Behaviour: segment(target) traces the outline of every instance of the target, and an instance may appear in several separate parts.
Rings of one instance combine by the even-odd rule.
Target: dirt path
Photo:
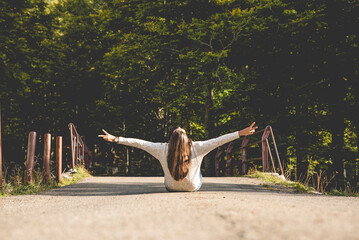
[[[0,239],[128,239],[277,239],[311,239],[359,239],[359,198],[339,197],[271,191],[260,185],[260,180],[245,178],[204,178],[204,184],[199,192],[191,193],[167,193],[163,184],[163,178],[151,177],[93,177],[74,185],[33,196],[23,196],[0,198]]]

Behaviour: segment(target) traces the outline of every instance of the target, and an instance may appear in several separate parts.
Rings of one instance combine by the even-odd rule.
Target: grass
[[[61,187],[73,184],[78,182],[79,180],[84,179],[90,177],[91,177],[91,175],[84,166],[81,166],[75,169],[78,171],[74,174],[73,175],[71,179],[64,179],[60,182],[58,183],[59,187]]]
[[[48,183],[43,182],[42,173],[34,173],[34,183],[31,185],[24,185],[21,180],[14,181],[7,183],[3,184],[3,188],[0,191],[0,197],[3,197],[13,195],[32,195],[41,192],[56,188],[62,187],[76,183],[80,180],[91,176],[89,172],[82,166],[76,168],[77,172],[72,175],[72,178],[68,179],[64,179],[60,182],[56,182],[52,177]],[[16,179],[21,179],[21,176],[16,176]]]
[[[316,190],[312,187],[309,187],[300,182],[285,181],[275,176],[261,172],[254,170],[253,172],[248,175],[245,177],[258,178],[267,183],[272,183],[287,187],[293,189],[295,193],[312,193]],[[334,189],[333,191],[323,193],[326,195],[333,196],[357,197],[359,197],[359,193],[357,192],[351,192],[340,190]],[[273,186],[266,184],[260,184],[263,186],[272,191],[278,191],[278,189],[273,188]]]
[[[312,193],[314,189],[310,187],[308,187],[303,184],[299,182],[284,181],[282,179],[272,175],[263,173],[261,172],[256,171],[248,175],[245,176],[247,177],[254,178],[258,178],[267,183],[272,183],[281,185],[286,187],[291,188],[297,193]],[[265,187],[270,190],[274,190],[278,191],[275,189],[271,186],[267,184],[261,184]]]
[[[359,197],[359,193],[355,193],[344,191],[338,190],[336,189],[330,192],[326,193],[326,195],[334,196],[338,196],[353,197]]]
[[[276,189],[267,184],[259,184],[262,186],[271,191],[281,191],[278,189]]]

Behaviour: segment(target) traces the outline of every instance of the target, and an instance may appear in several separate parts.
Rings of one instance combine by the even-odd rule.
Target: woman
[[[160,161],[164,174],[165,179],[164,180],[165,186],[168,191],[195,191],[199,190],[202,184],[202,175],[200,169],[201,164],[204,156],[214,149],[224,144],[232,141],[242,136],[253,134],[258,127],[254,127],[255,121],[250,126],[244,129],[212,139],[205,141],[200,141],[192,142],[187,136],[185,130],[180,127],[174,130],[168,143],[155,143],[138,139],[131,138],[117,137],[110,134],[103,130],[106,135],[98,135],[104,139],[104,140],[142,149],[152,155]]]

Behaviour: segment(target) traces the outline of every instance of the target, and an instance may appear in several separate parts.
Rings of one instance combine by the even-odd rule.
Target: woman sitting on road
[[[200,141],[192,142],[192,140],[187,137],[185,130],[180,127],[174,130],[168,143],[155,143],[138,139],[132,138],[117,137],[110,134],[103,130],[106,135],[97,135],[110,142],[117,142],[117,143],[142,149],[152,155],[160,161],[164,174],[165,179],[164,182],[165,186],[168,191],[195,191],[199,190],[202,184],[202,175],[200,169],[201,164],[204,156],[214,149],[224,144],[232,141],[242,136],[253,134],[258,127],[254,127],[255,121],[250,126],[244,129],[205,141]]]

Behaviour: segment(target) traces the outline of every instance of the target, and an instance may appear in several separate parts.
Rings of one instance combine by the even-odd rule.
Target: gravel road
[[[47,239],[165,239],[266,239],[306,240],[319,239],[359,239],[359,198],[347,197],[337,197],[309,194],[295,194],[284,190],[278,191],[268,190],[258,179],[244,178],[205,178],[201,191],[192,193],[170,193],[165,190],[162,177],[92,177],[73,185],[31,196],[19,196],[0,198],[0,239],[32,239],[36,240]]]

